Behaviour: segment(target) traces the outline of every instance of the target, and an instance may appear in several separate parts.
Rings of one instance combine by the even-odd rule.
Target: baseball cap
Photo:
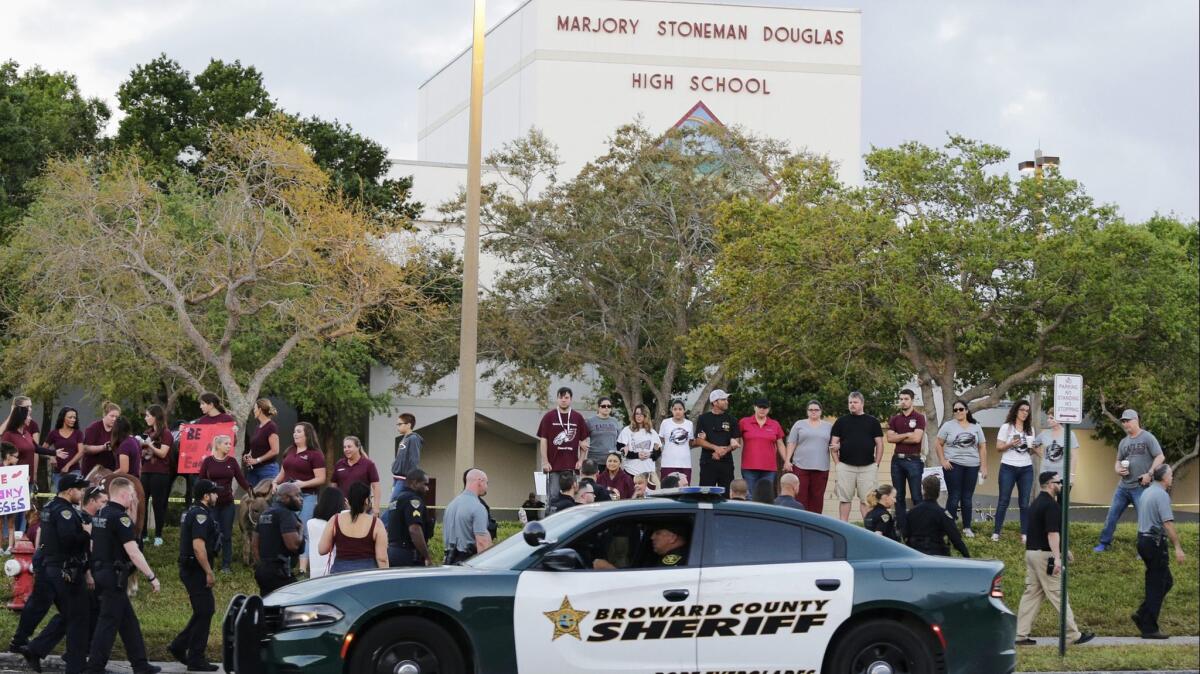
[[[755,407],[764,408],[770,408],[770,401],[766,398],[758,398],[753,403]]]
[[[86,488],[91,485],[86,479],[79,475],[74,473],[68,473],[60,477],[58,489],[61,492],[74,488]]]
[[[730,397],[728,393],[721,389],[715,389],[710,393],[709,398],[710,403],[718,401],[718,400],[727,399]]]
[[[1125,409],[1122,414],[1120,418],[1122,421],[1126,420],[1130,420],[1139,419],[1139,415],[1137,411],[1133,409]]]
[[[198,499],[207,494],[212,493],[220,493],[220,488],[213,482],[206,479],[201,479],[196,481],[193,487],[193,497]]]

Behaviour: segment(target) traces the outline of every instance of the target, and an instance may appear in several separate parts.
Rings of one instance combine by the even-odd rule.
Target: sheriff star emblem
[[[558,610],[545,612],[543,613],[554,625],[553,641],[564,635],[570,635],[581,641],[580,625],[584,617],[590,613],[589,611],[578,611],[573,608],[567,596],[564,597]]]

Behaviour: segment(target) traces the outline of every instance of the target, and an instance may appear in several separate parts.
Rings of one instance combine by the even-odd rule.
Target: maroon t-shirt
[[[278,429],[276,423],[272,420],[268,420],[267,422],[259,426],[250,440],[248,444],[248,450],[250,455],[255,458],[263,456],[270,451],[270,444],[269,439],[271,435],[278,435]]]
[[[123,440],[115,451],[114,460],[118,469],[120,465],[119,457],[124,456],[128,457],[128,474],[133,477],[140,478],[141,470],[141,449],[140,442],[136,436],[131,436]]]
[[[305,481],[312,480],[315,475],[315,469],[324,469],[326,466],[323,452],[307,448],[304,452],[297,452],[295,446],[289,448],[282,463],[282,469],[283,481]],[[315,494],[318,490],[317,486],[301,489],[305,494]]]
[[[27,418],[25,425],[26,431],[31,437],[39,433],[40,429],[39,424],[31,418]]]
[[[352,466],[344,456],[336,463],[331,481],[345,494],[349,494],[349,486],[357,482],[361,482],[369,486],[373,483],[379,482],[380,478],[375,464],[366,456],[360,456],[358,462]]]
[[[605,488],[616,488],[622,499],[630,499],[633,495],[635,486],[633,481],[633,477],[623,469],[619,469],[616,477],[611,477],[606,469],[597,476],[597,484]]]
[[[67,437],[61,436],[61,429],[55,429],[48,432],[43,440],[55,454],[59,450],[66,450],[69,454],[68,459],[54,458],[54,469],[56,473],[60,473],[62,469],[75,455],[79,450],[79,445],[83,440],[83,433],[78,429],[72,429]]]
[[[158,458],[153,451],[145,449],[141,469],[142,474],[154,473],[159,474],[169,474],[170,470],[169,463],[170,451],[166,457]],[[172,447],[175,438],[169,429],[163,429],[162,431],[150,437],[149,441],[156,449],[162,446]]]
[[[235,419],[228,413],[222,413],[214,416],[205,415],[193,421],[192,424],[205,425],[228,423],[237,423]],[[231,452],[238,447],[238,434],[236,431],[232,438]]]
[[[888,422],[889,429],[898,434],[908,433],[918,429],[925,430],[927,421],[922,413],[912,410],[909,416],[899,413],[892,416]],[[894,454],[904,456],[921,455],[921,443],[895,443]]]
[[[201,463],[198,475],[199,479],[207,479],[217,484],[221,490],[218,494],[217,508],[232,505],[233,499],[232,484],[235,479],[245,491],[249,492],[251,488],[242,471],[239,463],[231,454],[222,459],[218,459],[212,455],[206,456]]]
[[[553,471],[557,472],[561,471],[574,470],[579,458],[579,450],[580,442],[589,437],[589,430],[583,415],[573,410],[565,414],[561,413],[559,409],[555,408],[546,413],[543,417],[538,428],[537,437],[546,439],[547,445],[547,459]]]
[[[110,449],[97,454],[91,454],[85,452],[80,462],[82,475],[87,476],[95,466],[99,465],[111,470],[116,470],[116,463],[115,456]],[[111,441],[112,431],[104,428],[102,420],[97,420],[85,429],[83,437],[83,445],[102,445]]]
[[[33,461],[36,454],[36,447],[32,437],[27,428],[19,432],[14,432],[6,431],[0,434],[0,441],[7,442],[15,446],[18,451],[18,463],[27,466],[29,470],[30,481],[34,479],[33,470]]]

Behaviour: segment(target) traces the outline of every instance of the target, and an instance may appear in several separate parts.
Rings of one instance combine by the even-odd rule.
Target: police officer
[[[388,521],[388,551],[389,565],[395,567],[437,565],[432,559],[428,547],[428,539],[433,533],[435,524],[432,518],[428,515],[424,498],[428,491],[428,477],[422,469],[409,470],[405,486],[391,505],[392,514]]]
[[[952,516],[937,503],[941,485],[940,480],[937,475],[928,475],[921,482],[923,501],[908,513],[905,533],[907,546],[930,555],[950,556],[949,548],[946,543],[947,537],[965,559],[970,556]]]
[[[474,555],[491,547],[493,539],[489,531],[489,519],[488,511],[481,501],[488,489],[488,476],[480,469],[470,469],[465,476],[465,489],[447,507],[443,529],[445,556],[444,563],[448,565],[462,563]]]
[[[215,612],[215,600],[212,589],[215,581],[211,563],[220,551],[222,545],[219,526],[214,520],[214,509],[221,490],[213,481],[199,478],[193,486],[193,504],[183,515],[180,528],[179,574],[188,595],[193,613],[188,623],[168,646],[168,651],[190,671],[217,671],[219,667],[208,662],[205,652],[212,618]]]
[[[882,484],[867,494],[867,503],[870,509],[864,518],[864,528],[900,543],[900,537],[897,532],[896,519],[889,509],[898,503],[896,489],[889,484]]]
[[[656,529],[651,535],[651,545],[654,556],[650,565],[654,567],[671,567],[687,565],[688,540],[688,527],[680,525],[672,525]]]
[[[157,673],[162,670],[148,661],[139,622],[127,594],[128,579],[135,568],[146,576],[154,592],[160,592],[160,582],[138,547],[134,521],[128,510],[136,504],[136,489],[128,478],[119,477],[109,483],[109,502],[92,521],[92,573],[100,602],[100,615],[91,644],[86,671],[98,674],[104,672],[116,638],[119,632],[130,663],[135,674]]]
[[[68,615],[60,612],[55,614],[36,638],[29,642],[23,651],[16,651],[25,657],[27,664],[36,671],[40,671],[40,659],[45,657],[55,649],[60,641],[67,636]],[[79,513],[86,530],[90,528],[93,517],[107,504],[108,498],[107,493],[99,486],[87,486],[87,481],[76,481],[86,487],[83,492],[83,504]],[[87,611],[85,639],[80,648],[81,660],[86,657],[98,617],[99,605],[95,594],[89,590],[84,592]],[[89,561],[90,553],[90,536],[81,563],[86,584],[89,588],[92,584]],[[39,614],[30,614],[29,618],[35,627],[47,611],[43,611]],[[26,618],[26,611],[31,610],[28,603],[22,611],[22,625]],[[44,551],[44,546],[39,544],[39,552]]]
[[[259,551],[259,560],[255,570],[255,579],[263,596],[294,581],[292,566],[303,546],[303,535],[298,514],[302,506],[301,490],[294,482],[286,482],[277,486],[273,505],[261,515],[255,531],[252,536],[252,543]]]
[[[90,527],[84,523],[76,509],[87,483],[83,478],[73,474],[65,474],[59,482],[59,493],[43,509],[40,539],[41,571],[34,581],[48,589],[47,597],[57,608],[65,623],[67,646],[63,656],[66,672],[73,674],[83,671],[87,652],[88,609],[85,577]],[[22,655],[33,670],[40,672],[40,654],[25,645],[20,645],[15,651]]]

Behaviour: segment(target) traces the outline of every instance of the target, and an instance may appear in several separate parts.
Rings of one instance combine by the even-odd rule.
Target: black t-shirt
[[[87,533],[83,528],[83,521],[79,513],[71,503],[59,497],[54,497],[43,510],[41,517],[41,545],[40,550],[45,560],[52,564],[59,564],[72,557],[87,557],[89,538]]]
[[[181,564],[195,559],[193,541],[199,539],[205,542],[207,558],[211,561],[220,550],[221,545],[219,528],[213,518],[213,514],[207,507],[197,504],[188,509],[182,516],[180,530],[180,545],[179,560]]]
[[[867,414],[856,415],[848,414],[837,419],[832,427],[831,436],[840,438],[839,462],[854,466],[866,466],[875,462],[875,438],[884,437],[879,419]]]
[[[129,562],[129,557],[123,545],[137,539],[134,532],[134,524],[123,505],[110,501],[92,520],[92,546],[93,562],[97,564],[111,564],[115,562]]]
[[[388,537],[389,545],[396,545],[408,548],[412,547],[412,543],[409,528],[414,524],[420,526],[427,542],[433,534],[434,522],[428,516],[425,503],[419,495],[408,489],[403,489],[393,503],[393,508],[388,525]]]
[[[700,415],[696,421],[695,430],[697,438],[703,433],[706,441],[718,446],[729,446],[732,438],[741,438],[741,433],[735,418],[727,412],[722,414],[716,414],[710,411]],[[701,463],[719,462],[733,464],[732,452],[727,453],[720,459],[713,459],[712,451],[706,448],[702,448],[700,454]]]
[[[301,524],[297,513],[280,504],[275,504],[261,515],[256,529],[259,539],[259,555],[262,562],[272,564],[279,562],[281,557],[297,557],[296,553],[289,551],[283,540],[283,533],[301,533]]]
[[[1047,492],[1043,491],[1032,502],[1028,518],[1026,545],[1027,550],[1051,551],[1048,533],[1061,533],[1061,507],[1058,501]]]

